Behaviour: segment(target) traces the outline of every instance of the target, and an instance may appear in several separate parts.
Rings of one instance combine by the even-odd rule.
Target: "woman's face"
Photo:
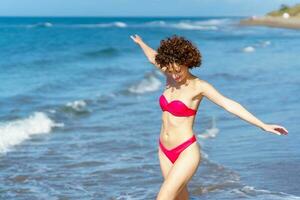
[[[188,73],[188,67],[187,67],[183,65],[179,65],[175,63],[171,66],[171,71],[169,68],[168,73],[173,79],[174,80],[179,83],[180,82],[181,82],[187,77]]]

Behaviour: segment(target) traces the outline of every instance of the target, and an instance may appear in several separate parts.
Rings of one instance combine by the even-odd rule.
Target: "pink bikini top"
[[[160,106],[163,111],[167,111],[172,114],[176,116],[191,116],[196,114],[197,110],[191,109],[186,106],[182,101],[178,100],[174,100],[168,103],[168,102],[164,95],[162,94],[159,99]]]

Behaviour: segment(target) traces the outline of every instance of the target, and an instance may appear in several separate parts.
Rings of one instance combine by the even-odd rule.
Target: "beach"
[[[284,18],[280,16],[275,16],[277,17],[271,16],[264,16],[260,17],[254,17],[241,20],[239,24],[243,25],[264,26],[281,28],[296,29],[300,29],[300,17],[296,17]]]

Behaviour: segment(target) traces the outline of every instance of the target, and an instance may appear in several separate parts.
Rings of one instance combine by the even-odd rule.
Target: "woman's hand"
[[[287,129],[286,129],[282,126],[274,124],[266,124],[262,129],[265,131],[273,133],[279,135],[287,135],[288,133]]]
[[[133,40],[135,43],[140,44],[143,42],[141,37],[136,34],[134,36],[130,35],[130,36]]]

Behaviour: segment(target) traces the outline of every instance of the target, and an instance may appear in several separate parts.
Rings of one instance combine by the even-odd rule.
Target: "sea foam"
[[[243,52],[248,53],[254,52],[255,50],[255,48],[251,46],[246,46],[248,47],[243,48]]]
[[[138,93],[140,94],[148,92],[156,91],[160,88],[161,84],[160,80],[155,76],[155,72],[151,72],[153,73],[146,74],[144,78],[139,82],[133,85],[128,88],[129,92],[134,93]]]
[[[35,113],[29,116],[28,118],[16,120],[8,122],[1,123],[0,126],[0,153],[6,153],[12,146],[16,145],[29,138],[31,135],[40,134],[50,133],[53,127],[59,126],[63,126],[63,124],[58,124],[56,123],[48,117],[45,113],[41,112],[35,112]]]

